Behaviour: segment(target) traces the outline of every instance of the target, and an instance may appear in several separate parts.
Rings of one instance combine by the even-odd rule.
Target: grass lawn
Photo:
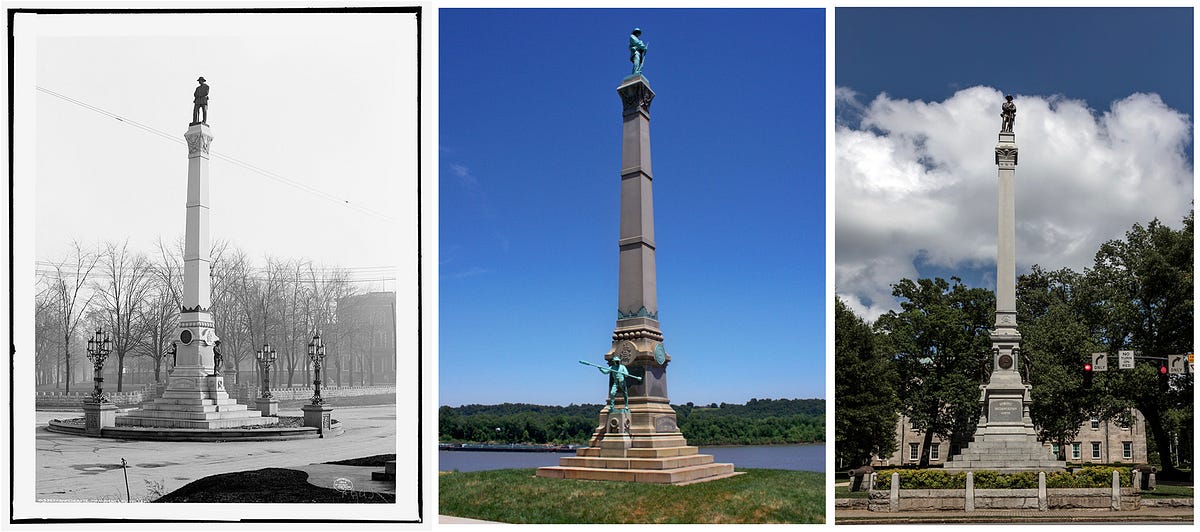
[[[862,498],[864,499],[868,497],[868,492],[864,491],[851,492],[848,486],[835,486],[834,495],[835,499],[849,499]]]
[[[1142,498],[1194,498],[1194,490],[1193,486],[1157,483],[1155,491],[1144,491],[1140,492]]]
[[[439,475],[439,514],[512,523],[825,523],[824,473],[765,469],[745,469],[745,474],[729,478],[683,486],[536,478],[534,469],[506,469],[468,473],[452,472]]]

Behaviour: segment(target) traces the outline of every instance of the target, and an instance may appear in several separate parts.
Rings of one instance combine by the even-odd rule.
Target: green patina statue
[[[634,28],[631,33],[629,40],[630,60],[633,65],[632,75],[638,75],[642,73],[645,55],[647,51],[647,46],[645,42],[640,39],[641,31],[639,28]]]
[[[601,366],[580,360],[581,364],[592,366],[598,368],[600,372],[609,375],[611,384],[609,392],[609,406],[610,412],[615,410],[615,396],[619,390],[624,396],[625,412],[629,410],[629,401],[627,377],[640,381],[644,380],[642,378],[629,373],[628,369],[621,361],[619,357],[613,356],[609,363],[608,367]]]

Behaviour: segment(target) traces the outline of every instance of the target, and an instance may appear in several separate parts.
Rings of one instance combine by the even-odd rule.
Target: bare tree
[[[108,243],[102,256],[103,276],[96,286],[96,291],[100,295],[102,308],[106,314],[112,340],[113,352],[117,360],[117,392],[123,391],[125,359],[133,350],[140,332],[135,327],[140,323],[135,318],[140,315],[145,304],[145,298],[150,287],[150,266],[145,256],[131,251],[127,240],[120,244]]]
[[[58,306],[55,293],[52,289],[52,280],[44,275],[38,283],[43,285],[35,297],[35,385],[47,384],[58,381],[58,353],[62,352],[60,347],[63,336],[60,331],[61,320],[57,314]]]
[[[89,308],[95,296],[90,290],[84,291],[89,277],[99,261],[100,256],[96,253],[84,251],[79,242],[75,240],[69,256],[53,266],[55,272],[50,284],[56,303],[56,313],[61,325],[60,330],[63,336],[63,352],[64,379],[66,383],[66,392],[70,392],[72,380],[70,344],[82,316]]]

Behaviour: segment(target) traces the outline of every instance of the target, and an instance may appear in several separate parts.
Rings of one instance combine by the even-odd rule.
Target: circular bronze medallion
[[[185,329],[180,334],[180,339],[181,343],[185,344],[190,344],[193,338],[192,331]]]
[[[1010,369],[1012,366],[1013,360],[1011,356],[1006,354],[1000,356],[998,360],[998,364],[1001,369]]]

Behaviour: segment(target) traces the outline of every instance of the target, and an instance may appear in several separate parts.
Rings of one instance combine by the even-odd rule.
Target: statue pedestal
[[[84,412],[86,433],[90,436],[99,436],[105,427],[115,427],[116,413],[117,408],[115,404],[108,402],[101,403],[87,402],[83,402],[83,408]]]

